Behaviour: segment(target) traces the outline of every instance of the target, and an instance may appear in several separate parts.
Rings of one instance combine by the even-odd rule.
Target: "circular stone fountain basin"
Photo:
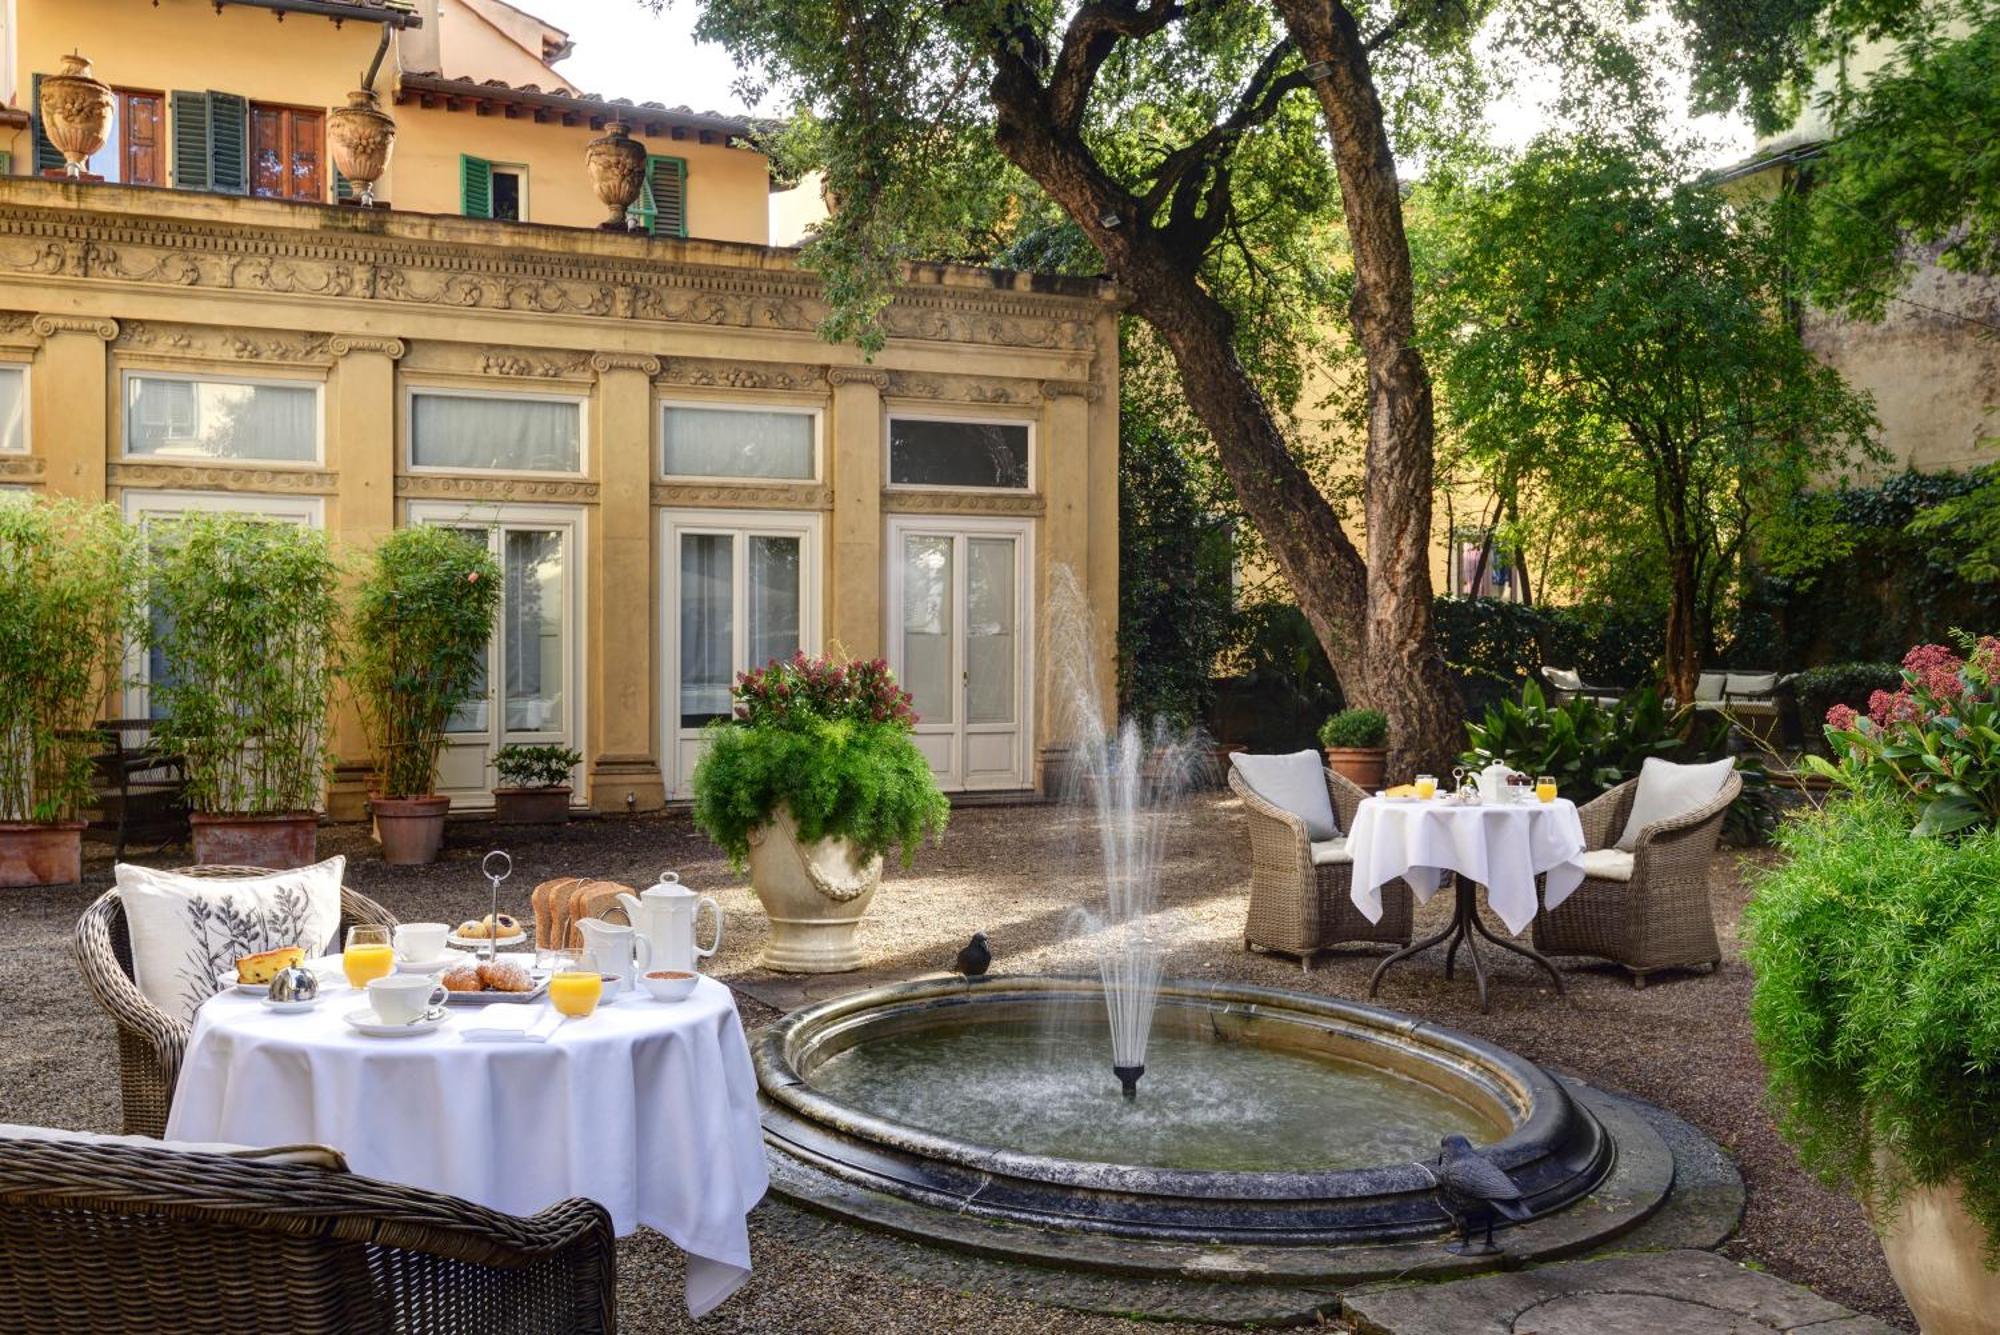
[[[1381,1008],[1248,986],[1167,982],[1162,986],[1137,1099],[1127,1103],[1110,1068],[1104,992],[1096,979],[1002,977],[914,983],[860,993],[795,1013],[763,1032],[755,1054],[770,1145],[845,1190],[1001,1223],[1130,1239],[1293,1247],[1377,1243],[1444,1232],[1426,1167],[1444,1133],[1465,1133],[1514,1178],[1536,1216],[1558,1210],[1589,1192],[1610,1168],[1614,1148],[1600,1123],[1539,1067],[1492,1045]]]

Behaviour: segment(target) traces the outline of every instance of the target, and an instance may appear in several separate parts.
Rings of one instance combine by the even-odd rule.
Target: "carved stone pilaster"
[[[662,365],[659,358],[643,354],[611,353],[600,352],[591,356],[589,363],[591,369],[601,376],[608,372],[623,370],[637,371],[649,377],[655,377],[661,373]]]
[[[63,332],[92,334],[107,342],[116,339],[119,333],[118,323],[113,319],[98,317],[86,317],[46,314],[39,314],[34,317],[32,324],[33,332],[45,339]]]
[[[886,371],[864,368],[840,367],[829,367],[826,373],[826,380],[832,387],[852,383],[873,385],[878,391],[887,389],[891,379]]]
[[[1054,400],[1064,397],[1080,397],[1093,404],[1101,398],[1102,390],[1098,384],[1090,381],[1068,380],[1044,380],[1041,384],[1041,394],[1045,399]]]
[[[344,357],[352,353],[375,353],[385,355],[392,360],[400,360],[407,352],[406,344],[399,338],[386,338],[352,335],[334,335],[329,339],[328,350],[335,358]]]

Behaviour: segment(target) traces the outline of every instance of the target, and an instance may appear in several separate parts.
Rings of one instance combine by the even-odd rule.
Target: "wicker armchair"
[[[1578,888],[1556,908],[1544,908],[1534,922],[1533,944],[1546,955],[1591,955],[1616,962],[1628,972],[1636,989],[1644,986],[1648,974],[1671,968],[1719,965],[1721,952],[1711,907],[1707,873],[1728,809],[1741,791],[1741,778],[1732,772],[1712,801],[1680,817],[1646,826],[1634,844],[1631,879],[1622,881],[1588,874]],[[1607,792],[1578,810],[1588,851],[1608,849],[1621,834],[1631,812],[1638,780],[1631,780]]]
[[[1250,788],[1232,766],[1228,778],[1230,788],[1244,801],[1249,827],[1251,850],[1251,888],[1244,936],[1245,946],[1297,957],[1309,972],[1316,952],[1345,941],[1407,945],[1412,938],[1413,898],[1409,888],[1399,881],[1383,888],[1383,915],[1380,923],[1371,923],[1351,902],[1352,864],[1346,861],[1315,864],[1304,824],[1298,816],[1263,799]],[[1341,830],[1350,830],[1365,791],[1329,770],[1324,772]]]
[[[0,1330],[82,1334],[108,1331],[188,1335],[259,1330],[335,1334],[613,1332],[616,1320],[614,1227],[602,1205],[576,1198],[521,1219],[453,1198],[343,1172],[115,1143],[0,1139]]]
[[[100,896],[82,915],[76,929],[74,949],[85,982],[97,1002],[116,1022],[123,1103],[123,1130],[127,1133],[163,1137],[174,1088],[192,1026],[154,1007],[133,982],[131,947],[122,903],[115,888]],[[339,932],[356,923],[395,926],[396,918],[375,902],[343,886]],[[220,878],[269,874],[259,869],[206,865],[182,870],[185,875]]]

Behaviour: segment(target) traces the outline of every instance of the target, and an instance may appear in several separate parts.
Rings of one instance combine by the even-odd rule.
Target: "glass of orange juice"
[[[1536,781],[1535,792],[1538,801],[1545,804],[1553,802],[1557,795],[1557,785],[1553,776],[1543,775],[1538,777]]]
[[[357,923],[348,929],[342,959],[343,969],[350,986],[358,989],[365,988],[370,981],[389,976],[395,970],[395,957],[390,927]]]
[[[601,996],[602,978],[599,973],[577,970],[565,970],[553,974],[549,983],[548,994],[550,1002],[559,1013],[570,1018],[583,1018],[593,1013]]]
[[[1419,799],[1428,800],[1434,798],[1437,790],[1437,780],[1435,776],[1430,774],[1418,774],[1414,781],[1415,794]]]

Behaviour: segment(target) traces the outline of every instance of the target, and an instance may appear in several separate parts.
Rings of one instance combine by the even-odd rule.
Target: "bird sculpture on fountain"
[[[1459,1239],[1446,1248],[1452,1253],[1465,1256],[1494,1255],[1501,1250],[1492,1240],[1496,1214],[1517,1221],[1528,1219],[1530,1212],[1522,1200],[1522,1192],[1501,1168],[1490,1161],[1462,1135],[1452,1133],[1441,1140],[1442,1154],[1425,1166],[1434,1179],[1436,1200],[1458,1231]],[[1471,1231],[1484,1223],[1484,1241],[1474,1242]]]

